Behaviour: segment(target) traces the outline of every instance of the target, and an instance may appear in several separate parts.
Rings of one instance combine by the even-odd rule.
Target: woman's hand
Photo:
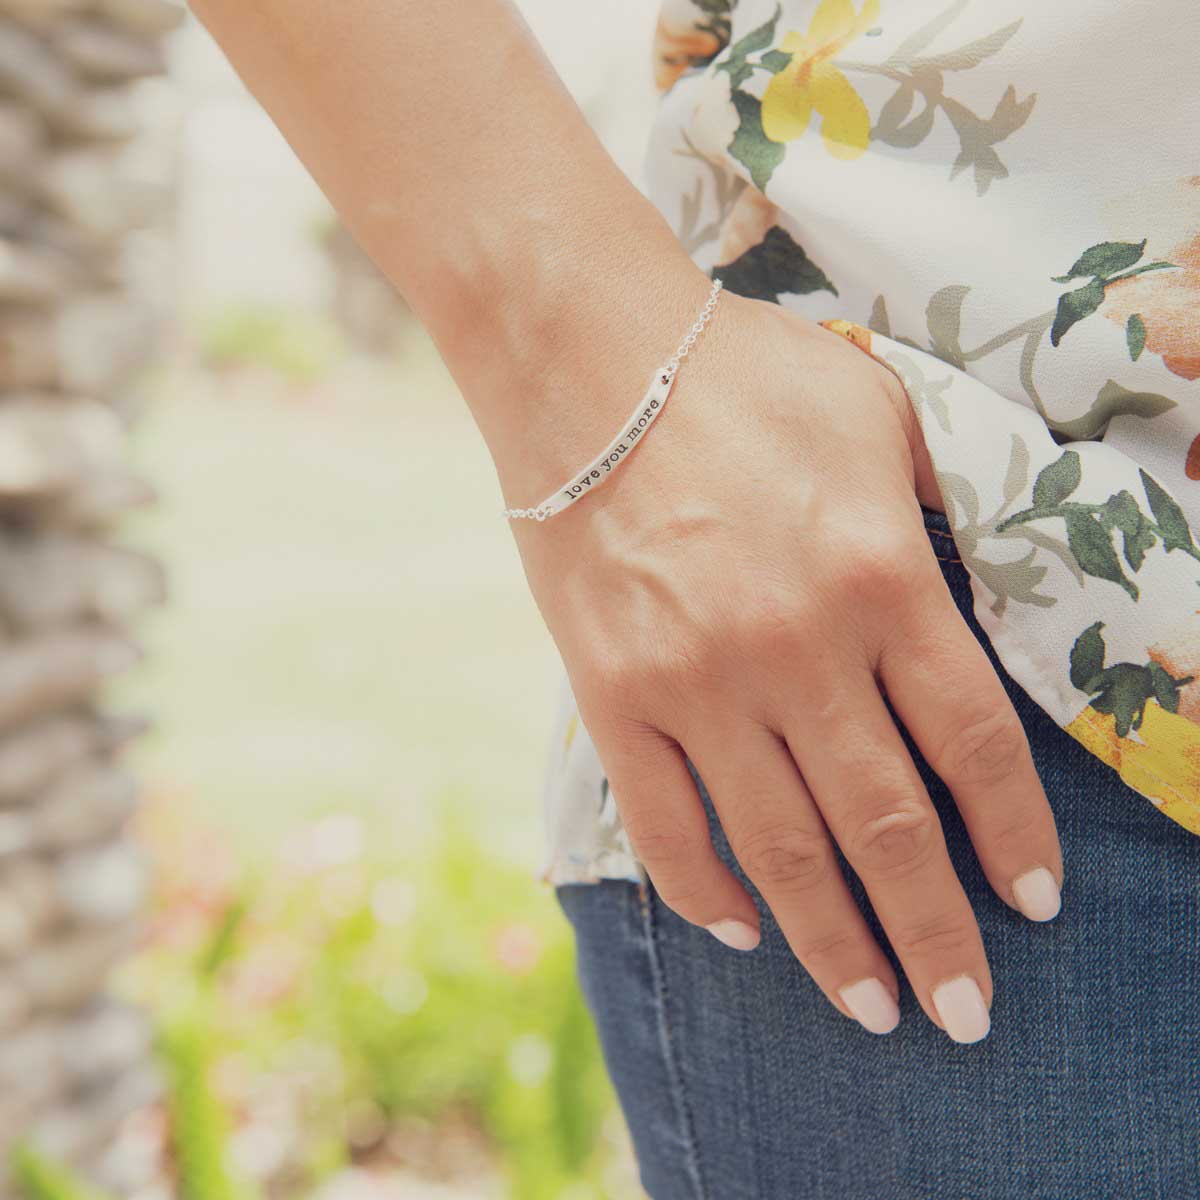
[[[630,840],[665,904],[741,950],[758,943],[758,915],[749,895],[715,855],[685,753],[703,778],[738,861],[768,903],[794,951],[833,1004],[877,1033],[897,1022],[897,980],[844,882],[833,850],[836,842],[859,877],[927,1015],[958,1041],[976,1041],[988,1030],[992,983],[976,921],[947,853],[938,818],[883,700],[886,695],[922,752],[953,793],[987,876],[1001,899],[1040,921],[1054,915],[1063,870],[1055,828],[1020,722],[985,654],[961,618],[931,552],[917,500],[941,507],[907,395],[890,371],[844,339],[774,305],[726,294],[655,427],[602,489],[550,521],[515,523],[528,578],[567,667],[582,718],[600,754]],[[611,434],[657,364],[625,365],[595,330],[556,357],[551,392],[575,391],[578,404],[588,403],[608,361],[627,389],[617,399],[600,390]],[[507,503],[532,504],[553,481],[526,456],[503,474]],[[701,304],[708,281],[697,271],[681,290]],[[656,334],[665,360],[682,330],[664,325]],[[576,466],[595,451],[580,445]]]
[[[992,987],[974,918],[948,859],[934,811],[883,703],[882,690],[957,798],[989,878],[1002,898],[1048,916],[1062,869],[1053,824],[1019,723],[982,650],[961,621],[928,549],[916,499],[936,496],[904,396],[889,372],[840,338],[771,306],[726,295],[659,422],[602,490],[550,521],[517,529],[528,577],[562,654],[633,843],[665,900],[683,915],[744,946],[758,935],[752,900],[716,859],[684,756],[689,753],[709,788],[733,847],[802,960],[836,1006],[880,1030],[894,1020],[895,978],[843,885],[832,850],[836,840],[862,878],[928,1015],[962,1041],[983,1035]],[[605,445],[704,302],[709,288],[662,218],[613,163],[550,68],[510,0],[433,5],[416,0],[191,0],[193,5],[371,256],[409,299],[458,381],[500,472],[508,507],[531,506]],[[447,46],[462,67],[447,84]]]

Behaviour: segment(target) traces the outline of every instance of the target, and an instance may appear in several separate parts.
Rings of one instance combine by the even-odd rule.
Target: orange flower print
[[[1148,213],[1157,228],[1148,239],[1146,255],[1172,264],[1175,269],[1150,272],[1112,283],[1107,287],[1103,315],[1125,326],[1132,316],[1139,316],[1145,329],[1145,349],[1161,356],[1168,370],[1186,380],[1200,379],[1200,175],[1180,181],[1157,195],[1146,198],[1142,213]],[[1200,453],[1188,459],[1197,474],[1188,473],[1190,478],[1200,478]]]
[[[1190,677],[1192,681],[1179,688],[1178,714],[1200,726],[1200,612],[1194,612],[1190,619],[1178,626],[1159,644],[1149,647],[1149,657],[1176,679]]]
[[[866,353],[871,354],[871,333],[869,329],[850,321],[842,319],[833,319],[820,322],[821,326],[841,336]]]
[[[695,9],[688,5],[679,6],[667,0],[661,7],[653,42],[653,54],[655,85],[660,92],[668,91],[684,72],[691,66],[708,62],[721,50],[722,44],[714,32],[696,27]]]
[[[780,211],[759,189],[746,188],[737,199],[721,226],[719,247],[716,259],[718,265],[732,263],[752,248],[762,243],[769,230],[779,222]]]

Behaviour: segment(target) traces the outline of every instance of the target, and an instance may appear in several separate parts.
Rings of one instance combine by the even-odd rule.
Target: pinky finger
[[[737,950],[753,950],[760,941],[759,916],[754,901],[714,850],[703,805],[680,745],[660,731],[645,729],[636,744],[598,747],[622,822],[633,849],[664,903],[687,921],[707,929],[715,938]]]

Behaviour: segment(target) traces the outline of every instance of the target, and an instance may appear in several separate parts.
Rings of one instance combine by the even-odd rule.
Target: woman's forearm
[[[590,331],[627,323],[620,335],[642,374],[672,347],[661,343],[667,330],[684,330],[705,288],[665,223],[608,156],[508,0],[338,0],[193,0],[193,6],[364,247],[407,298],[459,381],[501,470],[524,451],[539,454],[550,487],[581,451],[605,438],[641,385],[624,383],[617,407],[572,411],[572,438],[564,445],[557,394],[586,363]],[[628,302],[636,297],[639,312],[631,321]]]

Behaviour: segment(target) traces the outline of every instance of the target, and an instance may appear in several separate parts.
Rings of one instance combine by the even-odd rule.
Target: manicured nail
[[[875,1034],[888,1034],[897,1027],[900,1017],[897,1002],[879,979],[870,977],[845,986],[839,990],[839,995],[855,1019],[868,1031]]]
[[[740,951],[752,951],[760,942],[760,932],[745,922],[731,919],[716,921],[706,927],[711,934],[725,945]]]
[[[1061,906],[1060,891],[1053,875],[1046,867],[1038,867],[1018,877],[1012,885],[1014,899],[1021,912],[1031,920],[1042,922],[1051,920],[1059,913]]]
[[[990,1027],[990,1015],[977,983],[970,976],[960,976],[938,985],[932,992],[933,1003],[949,1037],[956,1042],[966,1044],[977,1042],[988,1034]]]

